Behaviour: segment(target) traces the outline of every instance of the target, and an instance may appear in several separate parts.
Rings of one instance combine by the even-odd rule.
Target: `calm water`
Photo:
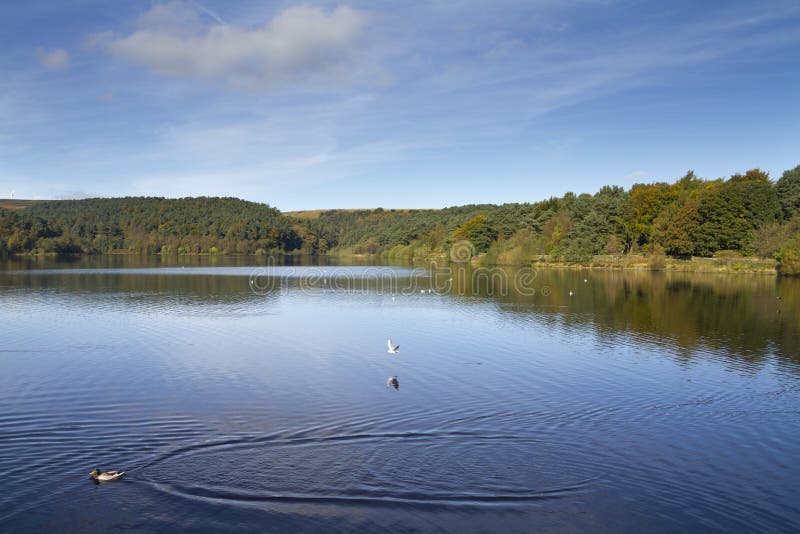
[[[800,517],[800,281],[768,277],[552,271],[527,272],[520,288],[520,271],[497,270],[483,277],[468,269],[432,274],[400,267],[294,265],[256,270],[247,261],[190,259],[185,264],[104,257],[71,263],[5,262],[0,271],[0,531],[103,531],[108,529],[226,531],[351,531],[355,528],[398,531],[798,531]],[[86,475],[93,468],[126,470],[123,480],[95,486]],[[399,355],[386,354],[388,337],[401,346]],[[398,375],[399,391],[386,387],[388,376]]]

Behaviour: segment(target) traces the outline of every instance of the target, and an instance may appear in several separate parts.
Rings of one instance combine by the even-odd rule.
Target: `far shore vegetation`
[[[800,276],[800,166],[786,171],[775,183],[758,168],[718,180],[700,179],[692,171],[673,183],[636,184],[629,189],[606,185],[594,194],[572,194],[531,203],[469,205],[442,209],[367,209],[321,210],[283,213],[267,205],[230,198],[194,198],[170,199],[147,197],[103,198],[52,201],[0,200],[0,255],[72,255],[76,254],[247,255],[300,254],[347,256],[378,256],[387,260],[418,261],[449,260],[455,246],[468,246],[472,261],[486,265],[530,265],[572,268],[628,269],[774,273]]]

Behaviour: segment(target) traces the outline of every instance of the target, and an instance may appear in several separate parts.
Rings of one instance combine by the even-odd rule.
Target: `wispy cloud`
[[[22,29],[12,38],[0,87],[0,184],[50,195],[81,189],[102,194],[227,194],[269,201],[284,207],[384,204],[387,197],[402,205],[500,200],[500,190],[516,197],[534,199],[568,190],[591,191],[610,181],[667,179],[691,166],[712,176],[761,164],[776,174],[794,164],[797,106],[790,89],[797,84],[800,7],[796,0],[765,0],[757,5],[744,1],[665,5],[623,0],[473,0],[400,3],[359,0],[241,0],[152,0],[108,6],[101,0],[82,0],[68,7],[53,2],[47,18],[35,9],[38,33]],[[25,3],[7,3],[3,21],[31,10]],[[493,193],[460,185],[484,182],[479,177],[492,177]],[[433,200],[417,200],[416,188],[424,188]],[[83,38],[96,46],[78,47]],[[54,76],[50,69],[69,69]]]
[[[46,68],[52,70],[63,70],[69,67],[70,63],[70,54],[65,50],[58,48],[50,50],[39,48],[36,51],[36,57],[40,64]]]
[[[148,67],[158,74],[181,79],[198,79],[227,83],[246,89],[269,89],[301,81],[321,82],[345,79],[353,71],[352,64],[357,51],[357,45],[370,18],[365,11],[343,6],[327,11],[317,7],[303,5],[286,8],[259,27],[225,24],[218,16],[194,3],[171,2],[156,5],[139,17],[136,30],[127,35],[105,34],[100,40],[111,54],[122,59]],[[210,25],[200,17],[201,12],[211,16],[216,22]]]
[[[625,182],[633,182],[641,180],[648,177],[649,173],[646,171],[641,170],[637,170],[627,174],[621,179]]]
[[[203,5],[196,2],[192,2],[192,5],[215,20],[218,24],[227,24],[227,22],[214,11],[208,8]]]

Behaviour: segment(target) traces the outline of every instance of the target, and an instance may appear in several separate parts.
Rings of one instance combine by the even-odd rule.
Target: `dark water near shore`
[[[133,258],[93,258],[72,262],[34,261],[0,263],[0,531],[105,531],[110,529],[224,531],[350,531],[357,529],[403,531],[797,531],[800,527],[800,281],[770,277],[649,273],[496,270],[482,272],[462,267],[433,273],[408,267],[370,266],[259,265],[255,259],[189,258],[184,263]],[[126,470],[123,480],[95,486],[86,475],[93,468]],[[398,355],[386,354],[388,337],[402,346]],[[399,391],[386,387],[389,375],[398,375]]]

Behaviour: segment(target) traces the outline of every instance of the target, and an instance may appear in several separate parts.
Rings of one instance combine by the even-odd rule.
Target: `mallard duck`
[[[113,470],[101,472],[99,469],[95,468],[94,470],[89,473],[90,477],[97,482],[103,482],[115,480],[119,478],[125,474],[123,471]]]

